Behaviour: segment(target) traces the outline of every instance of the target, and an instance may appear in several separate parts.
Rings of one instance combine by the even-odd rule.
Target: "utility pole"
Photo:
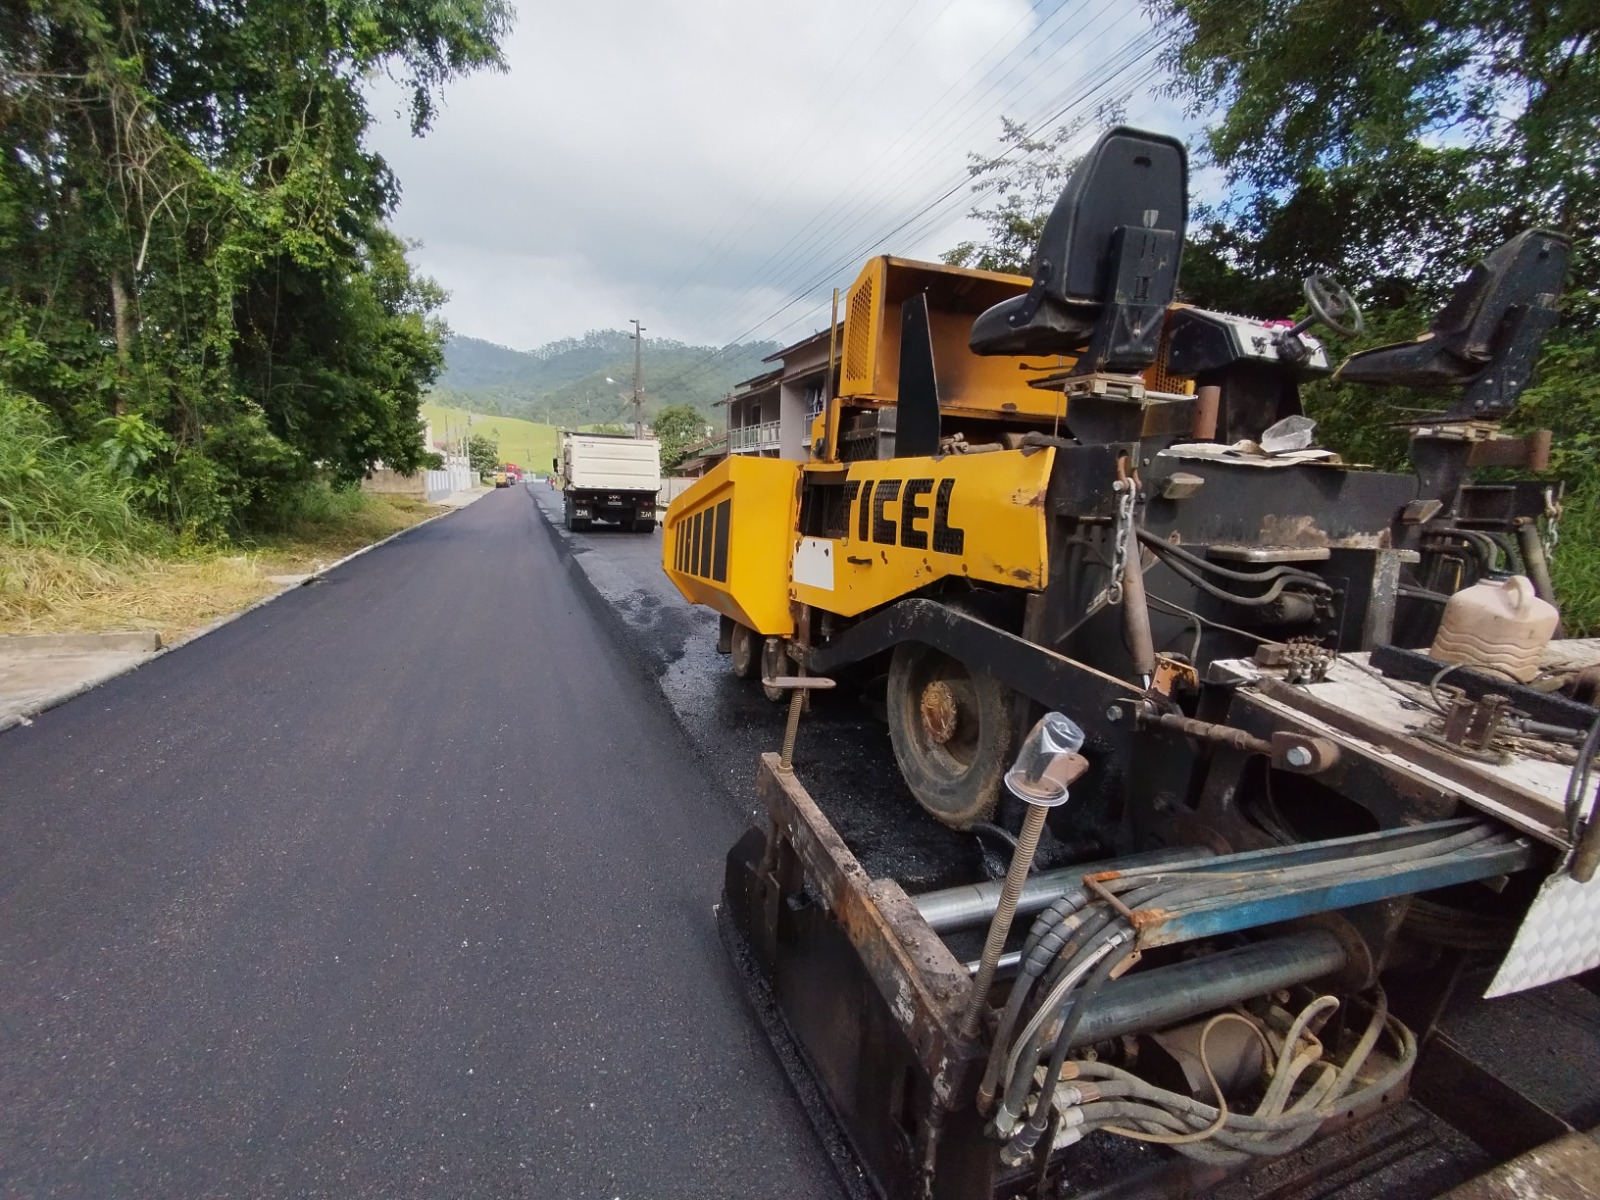
[[[635,332],[631,335],[635,343],[635,356],[632,399],[635,438],[643,438],[642,401],[642,380],[641,357],[642,335],[644,328],[637,319],[631,319]]]

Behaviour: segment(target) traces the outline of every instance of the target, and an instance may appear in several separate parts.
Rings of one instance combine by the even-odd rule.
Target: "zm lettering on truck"
[[[704,578],[720,583],[727,582],[731,500],[724,500],[714,507],[698,511],[676,525],[675,567],[679,572]]]
[[[908,480],[884,479],[873,481],[848,480],[844,485],[846,509],[857,506],[857,540],[920,550],[930,549],[937,553],[959,555],[964,551],[964,530],[949,523],[950,504],[956,482],[952,479],[913,478]],[[886,506],[899,502],[898,519],[887,513]],[[931,507],[923,500],[930,495],[932,499]]]

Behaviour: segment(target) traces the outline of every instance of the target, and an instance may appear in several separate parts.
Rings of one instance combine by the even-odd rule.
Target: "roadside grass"
[[[277,509],[272,528],[223,545],[195,543],[139,512],[140,482],[134,472],[116,470],[89,447],[75,446],[57,432],[48,413],[31,398],[0,389],[0,634],[149,629],[169,640],[286,586],[272,577],[307,574],[441,511],[416,499],[368,494],[313,481],[298,489]]]
[[[272,577],[305,574],[326,566],[352,552],[437,514],[441,509],[412,499],[323,490],[331,499],[313,501],[280,532],[252,539],[236,548],[185,547],[171,541],[158,552],[118,551],[103,545],[95,553],[67,547],[20,545],[0,537],[0,634],[43,633],[140,629],[157,630],[168,642],[219,617],[237,611],[286,586]]]
[[[1568,636],[1587,637],[1600,635],[1600,485],[1579,486],[1564,501],[1564,512],[1559,528],[1560,536],[1552,564],[1553,581]]]
[[[354,491],[336,492],[323,488],[290,520],[282,531],[244,541],[243,546],[269,574],[299,574],[321,568],[344,556],[440,513],[443,509],[415,498],[387,495],[375,495]]]

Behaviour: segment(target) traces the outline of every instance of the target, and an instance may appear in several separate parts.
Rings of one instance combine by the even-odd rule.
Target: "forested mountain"
[[[452,335],[445,346],[445,368],[431,398],[460,408],[554,424],[588,424],[622,420],[632,384],[633,342],[625,330],[602,330],[549,343],[532,351],[518,351],[472,337]],[[641,351],[647,414],[672,404],[688,404],[713,417],[712,404],[729,392],[734,384],[769,369],[761,360],[781,347],[776,342],[753,342],[719,353],[717,347],[692,345],[667,339],[645,338]]]

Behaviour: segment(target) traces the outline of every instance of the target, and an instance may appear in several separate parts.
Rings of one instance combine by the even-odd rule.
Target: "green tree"
[[[1425,4],[1348,5],[1318,0],[1156,0],[1151,7],[1179,31],[1170,59],[1180,92],[1201,115],[1220,109],[1203,142],[1233,188],[1230,206],[1265,238],[1284,242],[1270,257],[1291,260],[1296,248],[1314,247],[1323,264],[1364,268],[1351,274],[1410,281],[1434,295],[1447,288],[1456,269],[1523,227],[1546,224],[1589,246],[1600,229],[1600,179],[1591,167],[1600,157],[1600,11],[1588,0],[1433,0]],[[1593,287],[1595,266],[1588,252],[1574,277],[1580,286]]]
[[[676,469],[687,455],[688,447],[704,438],[707,424],[704,416],[691,405],[681,404],[664,407],[657,413],[652,423],[653,430],[661,445],[661,462],[664,472]]]
[[[480,475],[494,472],[500,467],[499,446],[497,438],[490,434],[482,433],[472,433],[468,442],[468,457],[471,468]]]
[[[145,502],[181,524],[212,533],[267,518],[319,469],[352,481],[378,459],[405,470],[424,461],[416,404],[442,363],[439,288],[412,275],[403,246],[383,225],[399,194],[384,160],[366,149],[365,79],[380,70],[409,88],[413,130],[426,129],[444,83],[466,70],[500,66],[498,43],[510,23],[505,0],[292,3],[288,0],[230,0],[200,5],[122,0],[20,0],[0,12],[0,132],[10,152],[0,159],[0,382],[39,399],[70,438],[85,444],[104,439],[105,419],[136,415],[161,437],[137,437]],[[132,425],[109,440],[125,448]]]
[[[1153,0],[1151,8],[1178,31],[1170,58],[1179,91],[1199,114],[1217,113],[1202,138],[1205,152],[1225,173],[1229,198],[1203,222],[1200,283],[1213,305],[1230,291],[1287,294],[1298,274],[1330,267],[1344,275],[1369,308],[1369,344],[1415,336],[1473,260],[1529,225],[1555,228],[1572,240],[1573,257],[1560,326],[1547,340],[1539,374],[1513,423],[1551,428],[1556,436],[1556,467],[1570,482],[1566,531],[1555,565],[1570,627],[1600,625],[1600,466],[1593,452],[1600,405],[1592,371],[1600,364],[1600,226],[1600,12],[1590,0],[1433,0],[1424,4],[1347,5],[1318,0]],[[1405,445],[1394,423],[1430,400],[1400,389],[1363,389],[1323,383],[1308,391],[1307,402],[1332,444],[1365,461],[1394,464]]]

